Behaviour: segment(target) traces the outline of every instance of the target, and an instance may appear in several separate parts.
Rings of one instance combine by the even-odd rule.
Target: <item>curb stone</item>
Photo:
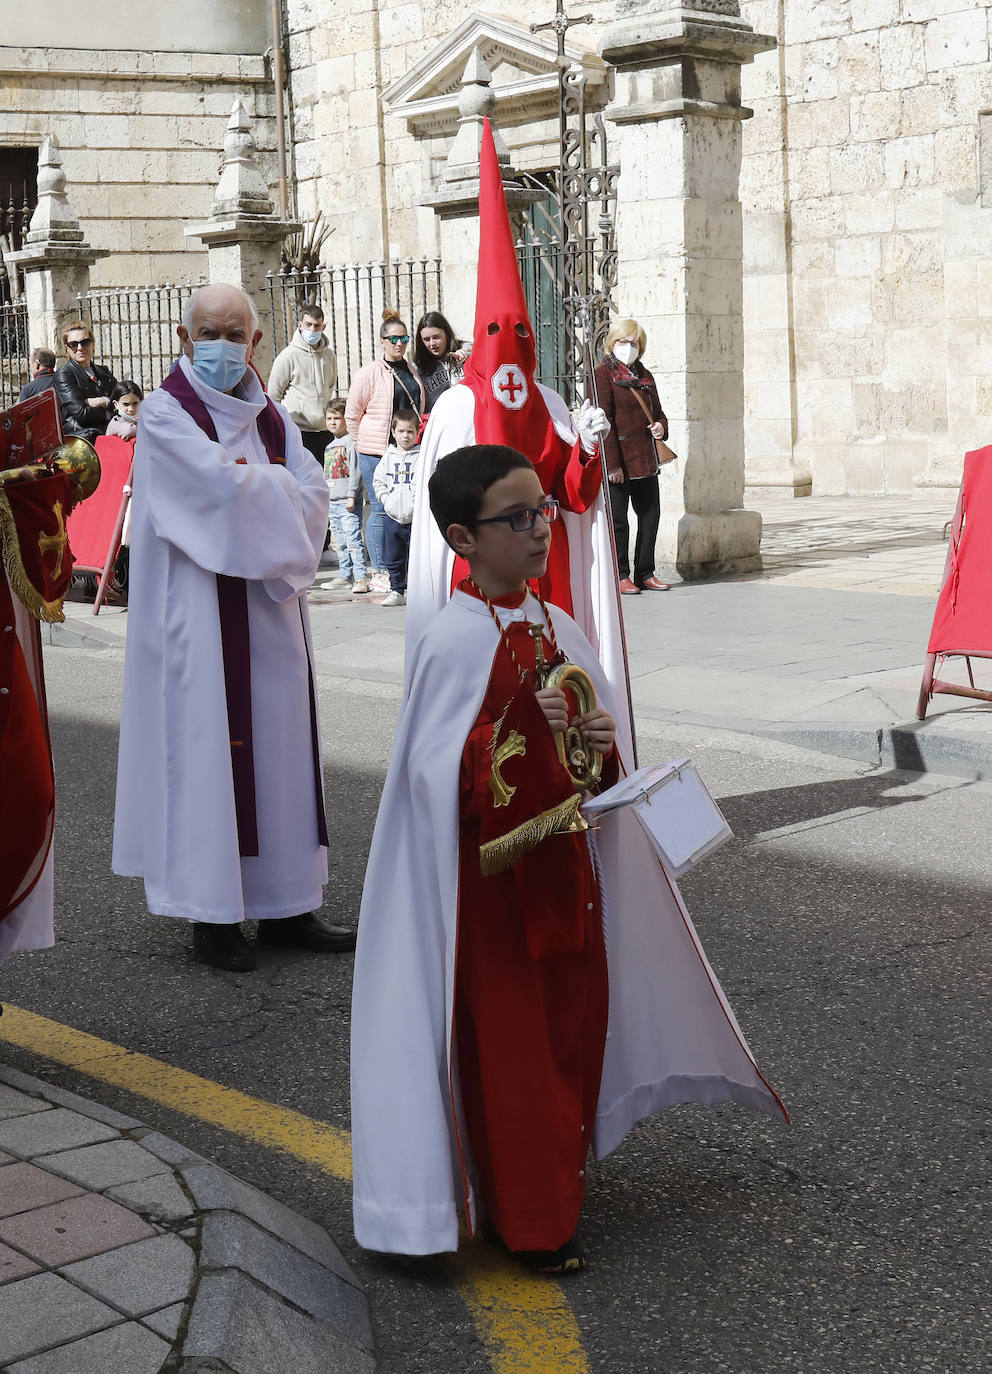
[[[82,1190],[100,1206],[127,1208],[148,1235],[68,1265],[49,1263],[50,1279],[67,1298],[74,1293],[89,1315],[88,1324],[52,1347],[44,1344],[44,1335],[29,1335],[13,1355],[3,1351],[4,1333],[0,1332],[0,1368],[13,1374],[71,1368],[74,1374],[145,1374],[267,1374],[288,1369],[295,1374],[373,1374],[376,1368],[369,1304],[360,1283],[327,1232],[314,1222],[137,1120],[0,1064],[0,1084],[10,1090],[8,1110],[0,1122],[13,1146],[6,1151],[11,1159],[58,1176],[61,1161],[46,1132],[51,1113],[86,1118],[115,1133],[124,1176]],[[0,1286],[9,1303],[28,1302],[44,1274]],[[145,1156],[134,1179],[137,1151]]]

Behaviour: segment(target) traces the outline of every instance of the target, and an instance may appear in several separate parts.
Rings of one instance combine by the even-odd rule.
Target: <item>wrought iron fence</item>
[[[0,187],[0,306],[18,302],[21,296],[21,282],[16,268],[6,260],[6,254],[22,249],[36,203],[36,195],[33,185],[24,182]]]
[[[284,270],[267,275],[272,342],[275,353],[288,345],[303,305],[308,301],[319,303],[325,314],[325,332],[337,357],[338,393],[344,395],[357,368],[379,355],[379,332],[383,308],[395,307],[412,330],[425,311],[442,309],[441,268],[440,257],[423,257],[319,267],[316,271]]]
[[[0,303],[0,409],[4,409],[16,403],[21,386],[29,379],[29,352],[28,317],[26,303],[22,300],[14,303]]]
[[[598,269],[599,243],[590,235],[582,245],[574,241],[566,243],[557,238],[543,238],[516,242],[516,252],[527,303],[535,335],[537,358],[537,380],[559,392],[570,407],[577,406],[586,395],[588,367],[581,347],[577,351],[570,348],[566,318],[573,309],[565,298],[566,283],[577,279],[581,271],[591,280]],[[599,294],[588,298],[591,319],[590,340],[595,365],[597,351],[609,327],[609,311],[607,297]],[[577,325],[573,323],[571,333],[575,333]]]
[[[182,312],[189,297],[198,284],[185,283],[150,287],[96,290],[77,296],[80,317],[90,324],[96,342],[95,359],[108,367],[119,380],[135,380],[146,392],[158,385],[178,355],[179,347],[175,327],[182,322]]]

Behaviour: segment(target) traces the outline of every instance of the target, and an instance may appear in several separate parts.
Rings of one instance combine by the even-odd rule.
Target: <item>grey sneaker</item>
[[[407,604],[405,594],[397,591],[391,591],[384,599],[381,604],[384,606],[399,606]]]

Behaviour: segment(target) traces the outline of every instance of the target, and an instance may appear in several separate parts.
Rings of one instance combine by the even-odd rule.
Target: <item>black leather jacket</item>
[[[60,405],[64,434],[89,436],[104,433],[113,414],[113,406],[103,408],[89,407],[86,403],[88,397],[105,396],[110,398],[117,381],[108,369],[99,363],[90,365],[96,380],[90,377],[86,369],[69,359],[55,372],[55,389]]]

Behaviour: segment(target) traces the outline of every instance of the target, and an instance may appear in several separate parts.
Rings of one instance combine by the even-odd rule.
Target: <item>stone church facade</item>
[[[656,0],[589,0],[570,9],[593,17],[566,33],[566,53],[585,70],[589,106],[605,110],[612,154],[619,158],[620,310],[636,314],[649,329],[648,363],[660,376],[685,443],[710,398],[720,422],[742,410],[748,485],[780,493],[901,492],[957,484],[963,452],[992,439],[992,80],[990,3],[981,0]],[[554,17],[553,4],[364,0],[285,0],[288,154],[297,216],[307,219],[319,209],[334,229],[325,251],[327,262],[442,253],[446,307],[463,332],[472,324],[464,273],[472,239],[463,218],[460,240],[444,207],[467,67],[482,62],[512,169],[540,184],[558,161],[556,48],[553,33],[529,28]],[[59,140],[74,207],[93,246],[112,250],[94,269],[94,282],[120,284],[194,279],[206,270],[202,246],[182,228],[208,216],[233,97],[246,103],[269,183],[275,182],[275,127],[268,5],[262,0],[178,0],[156,12],[95,1],[67,12],[55,47],[50,20],[26,13],[9,22],[0,60],[0,198],[7,167],[50,132]],[[762,37],[739,59],[739,93],[716,91],[717,53],[671,69],[657,55],[640,71],[636,36],[618,47],[610,35],[648,14],[740,26]],[[703,299],[706,327],[697,337],[672,322]],[[742,217],[743,291],[733,265],[735,214]],[[740,212],[724,195],[739,158]],[[719,362],[742,352],[744,387]],[[690,201],[703,207],[697,242],[689,239]],[[712,375],[685,392],[681,374],[701,367]],[[736,501],[701,488],[696,505]]]

